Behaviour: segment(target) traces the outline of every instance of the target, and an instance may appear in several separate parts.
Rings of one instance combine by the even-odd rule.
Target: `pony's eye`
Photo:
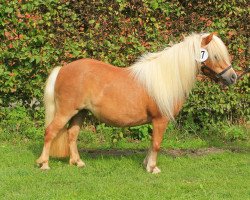
[[[218,56],[215,55],[214,58],[215,60],[219,60]]]

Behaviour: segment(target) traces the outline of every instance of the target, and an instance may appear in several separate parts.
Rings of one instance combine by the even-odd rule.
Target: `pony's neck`
[[[143,85],[146,89],[149,94],[155,101],[163,115],[165,115],[172,119],[174,115],[174,109],[176,105],[185,100],[193,86],[195,81],[199,66],[198,62],[196,60],[200,55],[200,46],[201,42],[200,35],[196,34],[188,37],[184,41],[174,45],[173,46],[162,51],[157,53],[150,53],[143,56],[140,60],[130,67],[132,73]]]

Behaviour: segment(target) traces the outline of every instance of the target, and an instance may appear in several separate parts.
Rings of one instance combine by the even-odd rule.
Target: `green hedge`
[[[1,107],[13,106],[17,102],[24,104],[27,108],[36,109],[41,112],[41,105],[44,83],[50,70],[54,67],[81,58],[89,57],[104,61],[121,67],[128,66],[145,52],[162,50],[171,41],[180,41],[184,35],[194,32],[209,32],[216,31],[229,48],[230,53],[233,57],[233,65],[239,73],[247,64],[247,47],[249,34],[247,30],[249,8],[246,0],[233,1],[225,0],[194,1],[181,0],[177,1],[153,0],[132,1],[118,0],[109,1],[105,0],[86,0],[82,1],[78,0],[35,0],[25,1],[19,0],[7,1],[1,0],[0,7],[0,103]],[[184,121],[192,119],[196,122],[206,122],[228,120],[232,122],[244,122],[249,119],[250,112],[249,107],[249,77],[245,76],[237,85],[231,87],[227,90],[223,90],[216,84],[207,80],[198,82],[178,120]],[[42,115],[36,115],[37,119]]]

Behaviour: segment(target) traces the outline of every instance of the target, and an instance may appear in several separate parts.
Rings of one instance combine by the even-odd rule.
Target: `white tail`
[[[54,117],[56,110],[56,108],[54,96],[54,89],[57,76],[61,68],[62,67],[58,67],[54,68],[47,80],[44,93],[45,116],[45,128],[47,128],[52,121]],[[51,144],[50,152],[50,156],[55,157],[64,157],[69,156],[69,151],[68,138],[67,129],[65,126],[57,135],[53,140]]]

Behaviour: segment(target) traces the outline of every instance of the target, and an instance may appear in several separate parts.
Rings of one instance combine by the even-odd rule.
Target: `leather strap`
[[[217,74],[215,71],[205,65],[204,64],[201,68],[201,70],[203,73],[205,75],[209,77],[215,81],[220,81],[218,80],[223,79],[222,75],[230,69],[233,67],[231,65],[229,66],[221,72]],[[209,72],[210,73],[206,73],[206,71],[204,70],[208,70]],[[213,74],[212,75],[212,76],[209,75]]]

